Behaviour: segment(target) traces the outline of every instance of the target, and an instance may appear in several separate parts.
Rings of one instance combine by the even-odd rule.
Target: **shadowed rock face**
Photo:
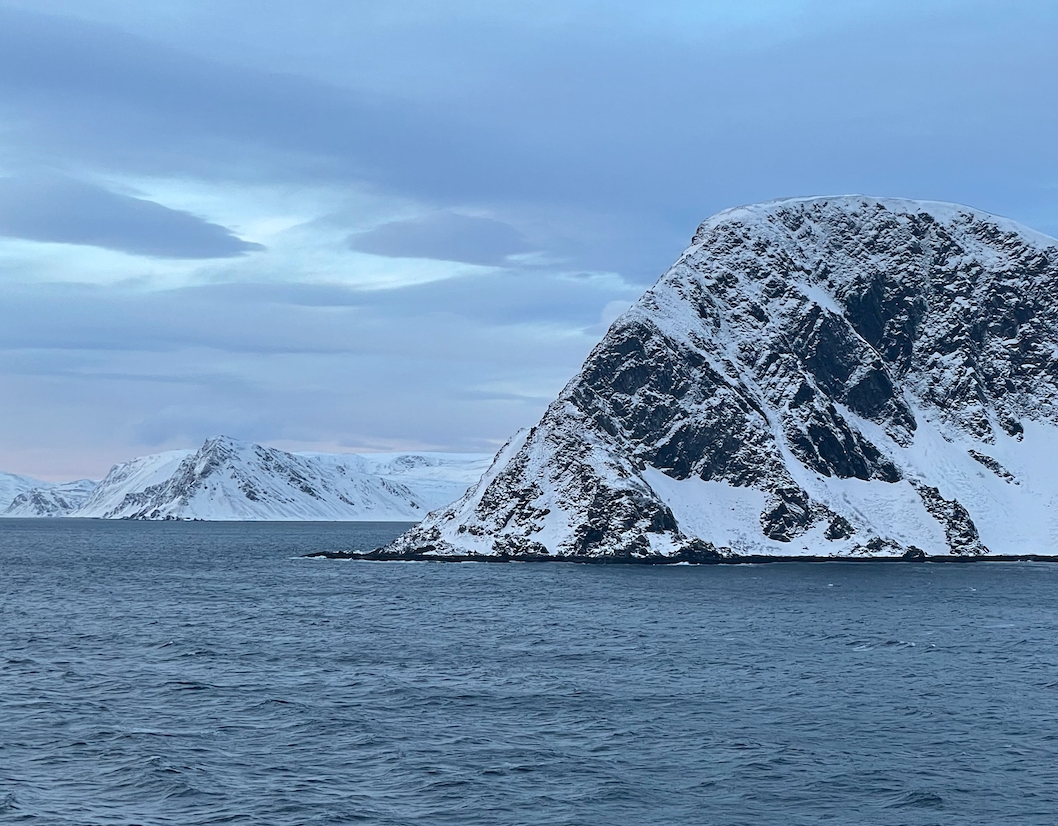
[[[906,502],[949,553],[986,553],[970,510],[951,494],[968,474],[954,459],[934,474],[929,444],[936,433],[973,468],[1013,492],[1013,474],[989,454],[1023,438],[1025,420],[1055,423],[1058,373],[1058,247],[1051,241],[992,216],[949,205],[853,197],[779,202],[727,211],[703,223],[680,260],[610,329],[535,428],[511,441],[479,486],[452,507],[438,511],[387,549],[392,552],[540,554],[582,556],[647,557],[695,552],[733,553],[733,535],[751,552],[778,553],[801,537],[815,553],[903,554],[909,544],[887,514],[871,514],[871,500]],[[756,524],[714,510],[724,496],[734,497],[729,511],[738,515],[741,501],[760,502]],[[671,479],[713,483],[712,487],[649,484],[646,470],[653,468]],[[691,509],[676,491],[693,489],[704,497]],[[712,527],[696,513],[715,515]],[[931,435],[919,434],[923,415]]]

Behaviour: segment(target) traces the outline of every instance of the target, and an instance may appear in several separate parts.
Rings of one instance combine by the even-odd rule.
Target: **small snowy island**
[[[454,504],[441,509],[370,558],[713,562],[765,558],[990,558],[1058,555],[1058,242],[1004,219],[956,205],[853,196],[786,200],[728,210],[704,222],[679,260],[608,332],[536,426],[511,438],[478,484]]]

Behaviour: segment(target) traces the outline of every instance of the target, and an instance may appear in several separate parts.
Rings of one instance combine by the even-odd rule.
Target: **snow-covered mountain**
[[[38,487],[47,487],[48,483],[26,476],[0,472],[0,512],[7,508],[17,496]]]
[[[747,555],[879,556],[1058,553],[1058,242],[1004,219],[955,205],[852,196],[787,200],[724,211],[703,223],[680,259],[629,311],[619,318],[535,427],[512,437],[478,485],[457,503],[434,513],[378,555],[536,555],[596,558],[712,560]]]
[[[168,481],[187,457],[194,455],[195,451],[185,449],[168,451],[137,458],[114,466],[103,480],[77,510],[69,515],[94,518],[113,518],[121,515],[121,507],[127,497],[135,497],[147,490]]]
[[[20,485],[21,489],[0,512],[0,516],[64,516],[80,507],[94,490],[97,483],[89,479],[81,479],[71,482],[44,482],[24,476],[14,478],[25,480]],[[11,473],[3,475],[11,478]]]
[[[1,515],[11,517],[51,517],[68,515],[79,508],[91,494],[98,484],[93,480],[78,480],[71,482],[51,484],[43,483],[16,496]]]
[[[419,521],[428,511],[460,497],[488,466],[491,457],[480,454],[297,454],[223,437],[207,440],[199,450],[178,450],[148,456],[115,466],[103,481],[88,488],[71,507],[33,508],[29,504],[53,496],[52,487],[25,490],[3,516],[61,516],[139,519],[401,521]]]
[[[459,497],[480,475],[489,459],[480,455],[403,455],[365,456],[350,454],[296,454],[222,437],[208,440],[197,452],[164,454],[114,468],[77,516],[138,519],[275,520],[371,520],[416,521],[431,509]]]

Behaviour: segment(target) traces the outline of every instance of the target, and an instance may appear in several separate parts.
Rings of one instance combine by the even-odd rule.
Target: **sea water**
[[[0,520],[0,822],[35,824],[942,824],[1053,824],[1058,818],[1058,564],[797,564],[690,567],[349,562],[299,558],[312,550],[368,549],[394,536],[404,525],[141,523],[64,520]]]

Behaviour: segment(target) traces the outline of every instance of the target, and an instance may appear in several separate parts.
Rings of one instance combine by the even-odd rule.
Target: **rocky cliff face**
[[[953,205],[857,197],[781,201],[726,211],[704,222],[679,260],[610,330],[535,427],[511,439],[477,487],[384,549],[387,554],[484,555],[713,559],[727,555],[852,555],[1058,553],[1058,372],[1058,242],[1000,218]]]

